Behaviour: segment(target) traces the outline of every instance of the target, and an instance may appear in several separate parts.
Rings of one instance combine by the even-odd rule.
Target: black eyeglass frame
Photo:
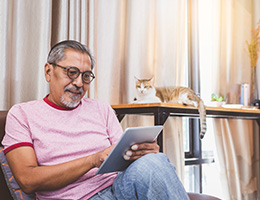
[[[61,68],[66,70],[67,71],[67,75],[69,78],[74,80],[74,79],[78,78],[79,75],[82,74],[82,81],[87,84],[91,83],[95,78],[95,76],[93,72],[91,71],[87,71],[81,72],[77,67],[73,66],[69,66],[65,67],[55,63],[49,63],[49,64],[60,67]],[[75,69],[78,73],[76,77],[71,77],[69,74],[69,70],[71,69]],[[89,74],[89,76],[91,80],[89,81],[85,81],[84,78],[84,74]]]

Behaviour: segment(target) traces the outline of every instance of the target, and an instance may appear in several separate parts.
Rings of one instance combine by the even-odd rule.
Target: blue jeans
[[[108,187],[94,195],[90,200],[132,200],[136,199],[141,200],[186,200],[190,200],[185,190],[176,173],[175,168],[169,161],[167,156],[161,152],[156,154],[148,154],[140,158],[134,162],[124,171],[119,173],[112,186]]]

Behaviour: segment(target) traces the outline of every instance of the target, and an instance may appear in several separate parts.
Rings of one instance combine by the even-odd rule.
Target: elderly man
[[[6,134],[2,142],[7,159],[13,173],[22,190],[27,193],[36,193],[37,199],[146,199],[189,199],[176,174],[175,169],[164,154],[158,153],[159,148],[156,142],[133,145],[124,157],[128,160],[136,160],[124,172],[96,175],[96,172],[122,134],[122,129],[112,109],[108,104],[99,100],[83,97],[89,88],[91,82],[95,77],[92,71],[94,66],[94,60],[88,48],[76,41],[67,40],[57,44],[50,50],[45,68],[45,77],[49,85],[50,93],[43,99],[15,105],[9,111],[6,124]]]

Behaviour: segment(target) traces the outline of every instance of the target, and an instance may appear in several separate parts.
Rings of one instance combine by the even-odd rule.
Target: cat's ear
[[[136,82],[139,81],[139,80],[135,75],[134,77]]]
[[[154,82],[154,76],[150,78],[149,80],[152,84]]]

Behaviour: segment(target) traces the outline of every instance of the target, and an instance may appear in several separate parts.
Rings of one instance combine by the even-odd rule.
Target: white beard
[[[80,102],[80,100],[78,101],[74,101],[78,99],[79,98],[72,98],[74,99],[69,102],[64,99],[62,95],[61,97],[61,101],[66,107],[73,108],[77,107]]]

